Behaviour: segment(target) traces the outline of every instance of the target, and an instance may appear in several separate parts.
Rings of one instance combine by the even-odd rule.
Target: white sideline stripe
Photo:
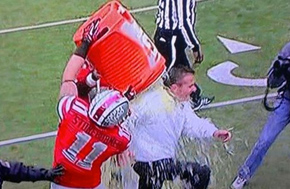
[[[25,142],[42,139],[56,136],[57,131],[52,131],[54,132],[50,132],[41,134],[33,135],[26,137],[17,138],[3,141],[0,141],[0,147],[15,144]],[[202,107],[202,109],[207,109],[221,107],[225,106],[238,104],[241,103],[253,101],[263,99],[264,97],[264,95],[258,95],[260,96],[256,96],[238,99],[236,100],[232,100],[218,103],[214,103],[207,106]],[[272,93],[267,96],[269,97],[273,97],[277,96],[277,93]]]
[[[62,21],[49,23],[43,24],[32,26],[28,26],[15,28],[0,30],[0,34],[10,33],[14,32],[23,31],[29,30],[42,28],[56,26],[61,25],[74,23],[84,21],[88,19],[88,17],[85,18],[75,19]]]
[[[2,30],[0,30],[0,34],[16,32],[20,31],[24,31],[29,30],[42,28],[56,26],[60,25],[76,23],[76,22],[80,22],[84,21],[88,19],[88,17],[86,18],[82,18],[70,20],[66,20],[57,22],[53,22],[45,24],[42,24],[34,26],[27,26],[18,28],[14,28]]]
[[[239,104],[240,103],[253,101],[263,99],[265,95],[260,95],[258,96],[248,97],[240,99],[227,101],[223,102],[210,104],[206,106],[204,106],[200,109],[206,109],[219,107],[223,107],[223,106]],[[277,96],[277,93],[272,93],[268,95],[268,98],[272,98]]]
[[[15,32],[22,31],[30,30],[34,29],[38,29],[48,27],[57,26],[59,25],[70,24],[85,21],[90,17],[86,17],[84,18],[74,19],[61,21],[48,23],[44,24],[37,25],[33,26],[29,26],[13,28],[9,29],[0,30],[0,35],[3,34]],[[128,11],[131,13],[135,13],[148,11],[153,10],[158,8],[158,6],[151,6],[147,7],[130,10]],[[200,2],[205,1],[207,0],[197,0],[197,2]]]
[[[8,145],[20,143],[25,142],[41,139],[48,138],[48,137],[52,137],[56,136],[57,132],[58,131],[54,131],[52,132],[51,132],[40,134],[33,135],[25,137],[18,138],[2,141],[0,143],[0,147]]]
[[[135,13],[148,11],[153,10],[158,8],[158,6],[152,6],[148,7],[140,8],[133,10],[128,11],[131,13]]]
[[[70,24],[85,21],[90,17],[86,17],[84,18],[74,19],[61,21],[48,23],[44,24],[37,25],[33,26],[28,26],[15,28],[0,30],[0,34],[10,33],[15,32],[28,30],[37,29],[48,27],[57,26],[59,25]],[[135,13],[147,11],[153,10],[157,8],[159,6],[151,6],[149,7],[141,8],[129,11],[132,13]]]

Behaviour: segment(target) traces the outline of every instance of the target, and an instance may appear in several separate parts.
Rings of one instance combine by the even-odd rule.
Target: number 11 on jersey
[[[97,142],[93,143],[92,148],[92,149],[86,156],[83,160],[77,158],[77,156],[82,149],[87,145],[91,138],[92,137],[84,132],[78,132],[76,136],[76,139],[69,148],[62,151],[63,154],[70,162],[75,163],[80,167],[86,169],[90,170],[92,167],[93,162],[107,149],[107,145],[101,142]]]

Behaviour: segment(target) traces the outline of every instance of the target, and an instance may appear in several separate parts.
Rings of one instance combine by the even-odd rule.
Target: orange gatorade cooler
[[[119,1],[111,1],[103,6],[88,19],[76,32],[73,39],[76,45],[80,45],[83,35],[84,29],[96,19],[100,19],[99,29],[96,41],[91,46],[88,52],[87,58],[89,62],[91,62],[104,80],[112,87],[123,92],[127,90],[129,86],[132,86],[136,93],[142,92],[146,89],[159,78],[160,78],[165,69],[165,60],[157,50],[154,44],[148,36],[138,24],[128,10],[121,5]]]

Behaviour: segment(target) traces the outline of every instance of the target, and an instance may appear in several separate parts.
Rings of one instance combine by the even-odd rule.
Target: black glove
[[[85,59],[90,45],[91,45],[91,43],[95,41],[97,37],[97,34],[99,30],[99,25],[100,19],[98,19],[94,21],[84,29],[83,37],[81,45],[75,50],[74,54],[79,56]]]
[[[99,27],[100,19],[98,19],[94,21],[84,29],[83,38],[83,42],[89,43],[89,45],[92,41],[96,40],[96,37],[99,30]]]
[[[194,58],[195,58],[194,63],[199,63],[199,64],[204,60],[204,56],[202,50],[201,51],[201,47],[202,46],[198,45],[196,47],[192,49]]]
[[[61,165],[57,165],[56,167],[51,169],[47,172],[45,176],[47,180],[52,181],[54,181],[56,177],[60,176],[64,174],[64,167]]]

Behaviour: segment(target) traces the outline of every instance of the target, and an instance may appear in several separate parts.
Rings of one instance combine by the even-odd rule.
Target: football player
[[[157,50],[149,37],[143,30],[125,7],[121,5],[120,1],[109,1],[89,17],[87,21],[80,26],[74,35],[73,39],[77,47],[75,51],[68,61],[63,73],[62,78],[61,92],[70,95],[78,95],[78,90],[74,82],[79,71],[86,60],[90,62],[97,71],[102,77],[102,81],[104,81],[113,88],[124,93],[130,86],[137,94],[147,89],[160,78],[165,69],[165,60]]]
[[[125,120],[129,113],[129,100],[117,91],[109,89],[105,89],[92,96],[94,97],[88,102],[81,97],[64,95],[59,101],[57,108],[60,121],[55,144],[53,166],[55,167],[60,164],[64,166],[65,171],[63,176],[57,178],[58,184],[52,183],[50,188],[55,189],[89,188],[102,188],[101,179],[101,167],[104,162],[112,156],[121,153],[127,149],[131,139],[131,134],[120,124]]]

